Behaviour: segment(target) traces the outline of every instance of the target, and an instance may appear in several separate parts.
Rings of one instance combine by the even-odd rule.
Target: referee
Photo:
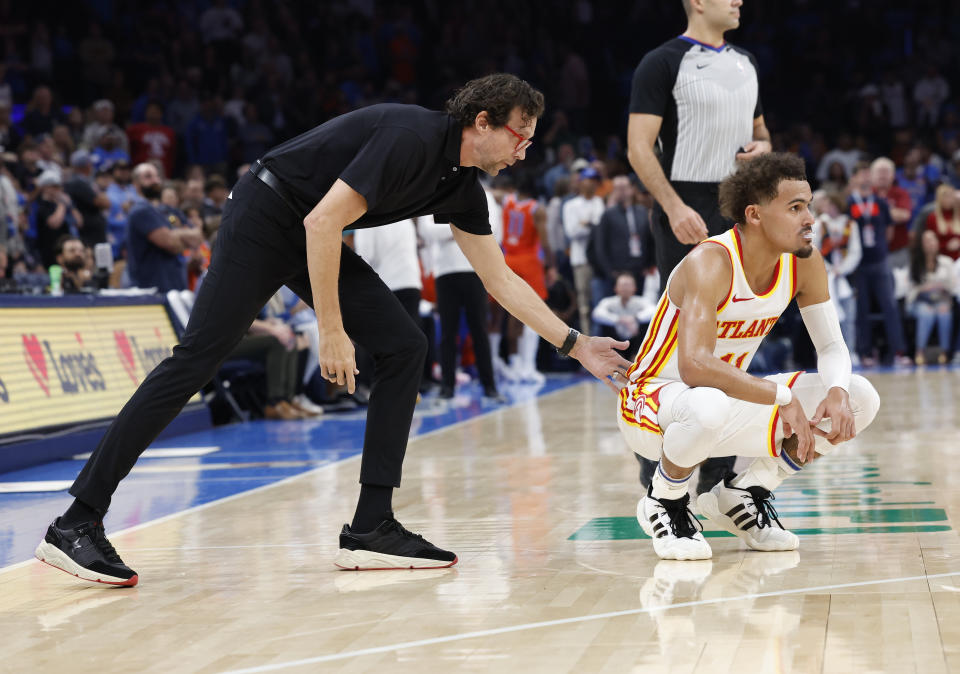
[[[346,569],[451,567],[458,558],[405,529],[392,515],[392,491],[398,485],[427,348],[426,337],[374,271],[341,241],[344,230],[379,226],[426,214],[451,225],[455,238],[490,293],[503,306],[599,378],[623,377],[629,364],[613,350],[627,345],[609,338],[581,336],[558,319],[529,286],[509,270],[490,228],[486,198],[479,182],[480,170],[492,175],[524,158],[543,108],[543,95],[513,75],[496,74],[468,82],[447,104],[445,113],[410,105],[381,104],[344,114],[270,150],[238,181],[227,202],[209,268],[181,343],[144,381],[115,419],[69,491],[76,501],[50,525],[36,557],[88,581],[133,586],[139,577],[124,564],[105,536],[102,520],[115,490],[147,446],[217,370],[269,298],[285,284],[316,310],[319,328],[319,363],[322,376],[355,390],[354,340],[375,357],[360,475],[360,497],[352,524],[343,526],[336,564]]]
[[[688,19],[687,31],[646,54],[633,75],[628,131],[628,157],[633,168],[656,201],[652,216],[655,255],[663,291],[673,270],[696,243],[729,229],[733,224],[719,214],[718,184],[733,171],[737,160],[748,160],[771,150],[770,137],[763,118],[759,94],[756,60],[749,52],[725,42],[723,33],[739,27],[741,0],[681,0]],[[709,491],[733,466],[735,456],[708,460],[702,467],[697,492]],[[648,485],[656,463],[638,458],[641,463],[641,482]]]

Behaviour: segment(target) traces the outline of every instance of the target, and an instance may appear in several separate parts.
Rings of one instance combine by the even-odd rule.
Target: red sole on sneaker
[[[97,579],[87,579],[75,574],[69,572],[55,565],[50,563],[43,559],[37,558],[43,563],[80,580],[97,584],[117,586],[130,587],[136,586],[138,583],[138,575],[134,575],[129,580],[117,582],[104,581]]]
[[[352,567],[344,566],[335,563],[335,565],[342,570],[357,571],[381,571],[404,570],[424,570],[449,568],[457,564],[459,558],[455,557],[455,559],[449,563],[444,564],[437,566],[420,566],[398,567],[362,567],[356,566]]]

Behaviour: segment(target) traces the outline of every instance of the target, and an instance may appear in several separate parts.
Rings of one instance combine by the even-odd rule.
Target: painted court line
[[[265,490],[274,488],[334,467],[338,467],[361,458],[363,454],[359,453],[304,472],[203,504],[153,519],[119,531],[110,533],[111,538],[136,531],[199,511]],[[528,400],[517,401],[480,412],[476,415],[409,438],[410,443],[469,423],[478,419],[498,412],[512,409],[528,403],[552,396],[594,382],[585,380],[555,390]],[[41,563],[36,559],[29,559],[0,568],[0,574],[20,568],[30,564]],[[38,532],[38,540],[44,533]]]
[[[685,602],[654,607],[633,609],[516,625],[393,644],[384,646],[345,652],[286,662],[228,671],[223,674],[248,674],[278,670],[406,649],[452,642],[467,639],[519,632],[548,627],[580,623],[665,610],[740,601],[751,599],[817,592],[847,588],[903,582],[960,576],[960,571],[936,574],[913,576],[810,587]]]
[[[141,454],[139,458],[175,458],[204,456],[220,450],[220,446],[198,446],[192,447],[158,448],[148,449]],[[90,458],[93,453],[84,453],[72,456],[72,460],[86,460]]]
[[[68,489],[73,482],[72,480],[49,480],[45,481],[0,482],[0,493],[36,493],[64,491]]]

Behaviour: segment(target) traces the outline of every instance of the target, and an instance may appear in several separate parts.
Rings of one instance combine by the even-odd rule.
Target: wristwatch
[[[567,336],[561,346],[556,348],[556,350],[560,357],[564,358],[568,358],[571,351],[581,333],[574,329],[570,328]]]

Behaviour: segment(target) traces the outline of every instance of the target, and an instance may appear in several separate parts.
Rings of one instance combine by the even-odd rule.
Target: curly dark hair
[[[542,93],[523,80],[513,75],[505,73],[497,73],[469,81],[446,102],[445,109],[451,115],[464,127],[472,126],[478,114],[483,111],[487,111],[490,122],[494,127],[502,127],[507,123],[511,111],[516,107],[520,106],[524,124],[534,118],[540,118],[544,111],[544,98]]]
[[[807,181],[804,162],[799,156],[787,153],[767,153],[747,161],[740,162],[735,172],[722,181],[719,187],[719,200],[722,215],[741,225],[745,223],[745,209],[751,205],[764,204],[776,198],[780,183],[785,180]]]

